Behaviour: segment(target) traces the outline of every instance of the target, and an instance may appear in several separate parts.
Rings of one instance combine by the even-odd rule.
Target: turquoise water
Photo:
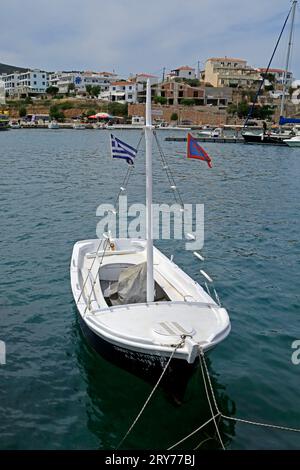
[[[106,362],[90,349],[80,331],[70,289],[69,264],[73,243],[79,239],[94,238],[97,224],[96,209],[100,203],[113,201],[126,169],[125,163],[108,159],[108,136],[107,131],[39,130],[14,130],[0,134],[0,192],[1,222],[0,257],[0,339],[7,343],[7,364],[0,366],[0,449],[115,449],[151,390],[149,385]],[[162,142],[167,133],[161,132],[160,137],[186,203],[205,203],[205,244],[202,252],[206,259],[203,265],[177,241],[157,243],[167,255],[174,254],[176,262],[200,283],[200,266],[215,279],[218,292],[231,317],[232,332],[228,339],[211,353],[209,361],[220,409],[234,416],[300,428],[300,366],[293,365],[291,343],[300,337],[299,297],[300,169],[300,150],[296,149],[238,145],[206,144],[215,166],[210,171],[204,163],[184,159],[185,143]],[[176,408],[160,390],[125,444],[124,448],[166,448],[197,427],[210,416],[198,373],[190,382],[184,404]],[[227,447],[233,449],[300,448],[300,435],[224,422],[220,428]],[[130,184],[129,202],[142,202],[144,197],[144,162],[141,154]],[[154,161],[155,201],[173,202],[159,160]],[[215,433],[212,427],[187,442],[184,448],[193,448]],[[115,132],[135,145],[139,141],[139,132]],[[210,438],[200,448],[219,448],[218,443]]]

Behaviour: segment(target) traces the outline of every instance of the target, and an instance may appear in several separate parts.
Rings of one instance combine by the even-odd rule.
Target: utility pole
[[[198,59],[197,66],[197,79],[200,80],[200,62]]]
[[[165,75],[166,67],[163,67],[163,71],[162,82],[166,81],[165,80]]]

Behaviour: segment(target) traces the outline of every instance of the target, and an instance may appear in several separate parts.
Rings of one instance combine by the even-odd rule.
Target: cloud
[[[269,59],[291,2],[272,0],[270,9],[270,0],[254,0],[250,3],[238,0],[155,0],[148,2],[137,0],[61,0],[26,0],[26,5],[21,8],[19,0],[10,0],[1,11],[1,33],[0,56],[2,62],[51,70],[74,69],[114,70],[123,75],[133,72],[145,71],[160,74],[164,65],[168,69],[185,64],[195,65],[199,59],[202,63],[209,56],[235,56],[247,59],[251,65],[265,66]],[[283,67],[286,42],[286,37],[273,65]],[[299,54],[295,51],[292,64],[294,72],[300,76]]]

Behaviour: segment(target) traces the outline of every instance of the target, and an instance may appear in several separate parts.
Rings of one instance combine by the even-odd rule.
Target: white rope
[[[85,286],[89,278],[90,273],[93,268],[95,261],[97,258],[97,254],[100,249],[101,245],[102,245],[103,239],[101,239],[96,250],[96,254],[95,258],[94,258],[90,268],[88,271],[86,278],[84,282],[79,296],[76,302],[76,306],[77,306],[81,298],[85,288]]]
[[[160,383],[165,373],[168,368],[171,361],[174,355],[178,348],[182,346],[184,343],[184,337],[181,342],[176,345],[165,366],[157,382],[151,392],[140,411],[130,427],[122,439],[119,443],[116,449],[118,450],[126,439],[136,424],[152,397]]]
[[[168,448],[167,450],[171,450],[179,445],[198,432],[203,428],[206,426],[216,418],[220,415],[216,415],[214,416],[208,420],[203,424],[188,435],[179,441],[175,444]]]
[[[199,360],[201,368],[202,375],[206,394],[210,409],[213,419],[216,430],[217,435],[223,450],[226,450],[222,439],[219,431],[218,424],[217,424],[215,419],[210,397],[209,394],[205,375],[203,366],[203,362],[202,360],[204,356],[204,354],[203,350],[199,345]],[[210,386],[211,392],[215,406],[217,413],[217,415],[220,415],[220,410],[219,412],[218,407],[215,399],[213,390],[209,375],[208,376],[208,381]]]
[[[100,269],[102,265],[106,250],[109,245],[110,244],[108,239],[106,239],[104,244],[102,256],[100,261],[96,276],[95,277],[91,287],[91,291],[87,299],[85,310],[83,315],[85,315],[88,308],[90,308],[91,297],[94,290],[95,284],[96,284]],[[98,249],[92,264],[93,267],[94,262],[97,257],[97,255]],[[88,277],[91,272],[92,268],[92,267],[91,267],[88,273]]]
[[[210,376],[206,362],[204,352],[202,348],[200,347],[199,346],[200,358],[199,356],[201,367],[203,362],[204,365],[206,374],[210,389],[214,404],[215,407],[219,414],[221,414],[215,396],[213,387],[211,381]]]
[[[166,174],[171,188],[175,188],[175,190],[173,193],[176,204],[177,202],[181,207],[181,209],[184,209],[184,205],[182,197],[180,192],[176,184],[175,179],[171,170],[170,166],[169,166],[162,148],[157,136],[156,132],[155,131],[153,132],[157,146],[159,152],[158,153],[160,157],[162,164],[163,169],[166,171]],[[176,194],[174,193],[177,193],[178,199],[178,201],[177,200]]]
[[[210,376],[206,362],[204,353],[203,349],[199,347],[199,359],[206,393],[211,412],[212,412],[212,417],[194,431],[167,449],[170,450],[176,447],[180,444],[184,442],[192,436],[198,432],[206,426],[213,421],[215,425],[218,437],[223,449],[225,450],[225,447],[221,438],[216,419],[221,418],[250,425],[252,425],[285,431],[300,433],[300,429],[266,423],[257,422],[239,418],[231,417],[223,414],[219,410],[211,381]],[[213,402],[217,413],[213,415],[213,408],[212,410],[211,400],[208,393],[207,382],[209,386]],[[209,439],[206,439],[200,443],[195,449],[199,448],[202,444]],[[204,363],[204,369],[202,368]]]
[[[222,418],[251,425],[262,426],[260,427],[265,427],[287,431],[300,433],[300,429],[287,427],[279,425],[275,425],[267,423],[256,422],[238,418],[226,416],[226,415],[221,414]]]

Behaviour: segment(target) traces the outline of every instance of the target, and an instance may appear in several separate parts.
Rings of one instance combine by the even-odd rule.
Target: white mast
[[[147,80],[146,103],[146,123],[145,128],[146,154],[146,221],[147,243],[147,302],[154,302],[154,285],[153,262],[153,241],[152,218],[152,140],[153,134],[152,127],[151,104],[151,92],[150,79]]]
[[[290,33],[289,38],[288,49],[286,61],[286,65],[284,75],[284,82],[282,99],[281,101],[280,116],[283,116],[284,112],[285,102],[285,96],[287,88],[287,76],[290,63],[291,48],[292,44],[293,36],[294,25],[297,0],[293,0],[292,11],[292,16]]]

